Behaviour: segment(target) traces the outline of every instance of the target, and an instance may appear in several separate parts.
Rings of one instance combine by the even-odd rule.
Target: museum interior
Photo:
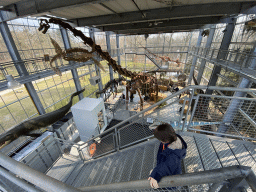
[[[54,0],[0,0],[0,7],[0,191],[6,192],[39,191],[53,192],[60,191],[197,191],[219,191],[250,192],[256,190],[256,2],[249,0],[193,0],[74,0],[70,1]],[[177,134],[181,136],[187,144],[186,155],[181,162],[182,174],[165,176],[159,182],[159,188],[152,189],[148,179],[152,170],[158,165],[158,153],[160,141],[153,135],[157,126],[167,123],[171,125]]]

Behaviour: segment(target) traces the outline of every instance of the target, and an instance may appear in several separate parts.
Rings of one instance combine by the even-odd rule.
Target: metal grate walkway
[[[84,163],[71,157],[65,156],[59,159],[47,174],[48,175],[75,187],[81,187],[98,185],[137,180],[148,178],[149,172],[156,165],[156,156],[159,144],[159,140],[153,139],[151,140],[128,148],[116,153],[105,156],[101,158]],[[253,143],[242,141],[194,133],[185,132],[180,134],[188,144],[187,155],[183,162],[184,166],[184,172],[188,173],[225,167],[233,165],[243,165],[252,167],[253,170],[256,174],[256,147]],[[201,186],[190,186],[190,191],[207,191],[210,185],[206,184]]]

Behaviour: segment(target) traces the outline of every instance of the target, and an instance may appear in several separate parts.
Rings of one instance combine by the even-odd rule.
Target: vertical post
[[[162,35],[164,35],[163,42],[162,52],[162,56],[164,56],[164,52],[165,38],[165,34]],[[161,60],[161,66],[163,66],[163,60]]]
[[[217,63],[218,61],[218,60],[222,60],[226,58],[227,53],[226,51],[228,50],[233,34],[235,27],[236,22],[236,18],[230,18],[225,30],[224,34],[220,47],[219,52],[217,56]],[[219,74],[221,70],[221,66],[219,66],[215,65],[212,72],[208,85],[209,86],[215,86],[218,79],[218,74]],[[206,89],[206,94],[212,94],[213,90]]]
[[[120,45],[119,38],[119,34],[116,34],[116,39],[117,53],[118,65],[121,65],[120,51]],[[121,78],[121,76],[122,75],[118,74],[119,78]]]
[[[190,37],[188,49],[187,51],[188,51],[186,56],[185,63],[183,71],[184,74],[185,71],[188,58],[188,54],[190,49],[192,38],[192,34],[190,31],[191,36]]]
[[[126,36],[124,36],[124,48],[125,52],[124,50],[125,54],[125,67],[127,70],[127,60],[126,47]],[[124,78],[127,80],[127,77]]]
[[[240,104],[242,100],[238,99],[232,99],[226,112],[223,118],[223,120],[218,129],[218,132],[221,133],[225,133],[228,129],[228,124],[232,123],[235,114],[239,108]],[[256,59],[254,58],[256,55],[256,43],[255,43],[251,54],[249,54],[253,56],[246,61],[249,62],[250,62],[249,67],[248,69],[255,70],[256,68]],[[238,88],[249,88],[251,84],[250,80],[244,78],[243,77],[238,86]],[[245,97],[247,93],[245,92],[235,92],[234,97]]]
[[[103,88],[101,74],[99,67],[95,64],[93,65],[95,65],[96,75],[100,77],[100,82],[98,84],[99,90],[100,92]],[[89,28],[89,34],[90,38],[92,38],[95,43],[95,41],[94,28]],[[102,99],[103,98],[103,94],[101,94]]]
[[[110,37],[110,32],[106,31],[108,32],[105,32],[106,37],[107,49],[108,53],[111,54],[111,50]],[[113,68],[110,66],[109,66],[110,80],[113,80],[114,79],[113,74]]]
[[[144,54],[145,52],[144,57],[145,55],[145,61],[144,70],[146,73],[146,69],[147,59],[146,54],[146,50],[144,48]],[[145,47],[147,48],[147,37],[145,41],[146,43]]]
[[[192,78],[194,71],[197,61],[197,57],[196,54],[193,58],[192,64],[191,67],[189,76],[188,81],[189,86],[191,83]],[[202,35],[203,29],[200,29],[198,38],[197,42],[196,47],[200,47],[202,40]]]
[[[206,52],[205,54],[207,55],[209,51],[209,49],[211,46],[215,31],[216,27],[216,25],[212,25],[210,29],[210,32],[208,38],[207,36],[207,41],[205,46]],[[200,84],[201,80],[204,70],[206,62],[206,59],[202,59],[201,64],[198,71],[197,79],[199,86]]]
[[[61,34],[65,49],[70,49],[71,47],[70,41],[68,35],[67,30],[60,26],[60,30]],[[78,74],[77,69],[71,69],[71,71],[75,85],[76,89],[76,91],[78,91],[82,90],[82,89],[79,78]],[[83,98],[83,93],[78,94],[79,100],[82,100]],[[69,61],[69,65],[72,65],[73,63],[73,61]]]
[[[16,46],[6,21],[3,21],[3,18],[1,10],[0,13],[0,29],[2,36],[12,60],[15,64],[15,66],[19,75],[22,77],[23,76],[28,76],[29,74],[25,66],[24,62],[21,58],[19,54],[18,50]],[[45,111],[43,106],[40,100],[32,83],[30,82],[24,84],[25,87],[28,92],[29,95],[37,110],[40,115],[45,114]]]

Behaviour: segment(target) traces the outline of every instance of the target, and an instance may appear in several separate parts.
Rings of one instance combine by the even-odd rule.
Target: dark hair
[[[154,136],[159,140],[165,142],[171,143],[177,140],[177,136],[173,128],[170,124],[166,123],[164,124],[160,124],[162,125],[157,126],[157,128],[153,130]]]

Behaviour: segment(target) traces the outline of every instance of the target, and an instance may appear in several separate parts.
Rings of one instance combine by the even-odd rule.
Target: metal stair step
[[[103,161],[101,160],[99,160],[91,171],[90,175],[88,177],[82,185],[83,186],[90,186],[90,183],[93,182],[94,179],[97,172],[98,172],[101,165],[102,163],[103,165]]]
[[[146,145],[144,150],[143,157],[143,164],[142,166],[140,179],[147,179],[149,175],[150,169],[151,171],[154,167],[153,168],[154,160],[154,153],[151,152],[154,150],[154,145],[150,144],[151,145]]]
[[[121,174],[120,178],[120,182],[129,181],[129,177],[133,163],[135,159],[135,156],[137,149],[135,148],[131,150],[129,150],[129,154],[128,152],[127,156],[122,172],[119,174]]]
[[[126,154],[124,158],[119,165],[120,166],[116,169],[116,173],[115,173],[113,178],[112,183],[116,183],[120,182],[121,175],[128,159],[132,157],[131,156],[133,152],[129,150],[130,151],[125,152],[125,154]]]
[[[195,136],[195,141],[197,145],[199,153],[200,153],[201,159],[205,169],[206,170],[221,168],[222,167],[210,141],[209,138],[205,137],[201,137]]]
[[[78,174],[79,176],[79,171],[80,173],[84,165],[84,163],[85,162],[82,161],[78,162],[78,163],[72,172],[66,180],[65,183],[69,185],[73,185],[72,184],[77,177]]]
[[[58,180],[64,182],[65,182],[76,167],[79,163],[80,162],[75,162],[71,164],[67,167],[67,168],[65,172],[64,172],[62,176],[60,176]]]
[[[54,178],[58,180],[61,180],[62,178],[66,173],[68,171],[78,164],[76,163],[80,160],[76,159],[72,158],[72,157],[67,155],[63,155],[55,164],[46,174],[47,175]]]
[[[102,173],[102,181],[97,182],[102,185],[102,184],[106,184],[110,183],[111,177],[112,177],[116,167],[118,165],[119,161],[119,159],[121,155],[122,154],[118,153],[114,155],[112,162],[110,166],[106,172],[106,174],[104,177]]]
[[[134,155],[133,161],[131,167],[129,167],[130,171],[128,180],[131,181],[138,180],[140,176],[140,172],[137,170],[140,170],[142,166],[143,162],[142,161],[142,155],[144,151],[144,147],[138,147],[135,152]]]
[[[102,180],[106,174],[108,169],[109,169],[111,164],[113,161],[113,156],[107,158],[105,158],[102,163],[101,167],[100,167],[98,172],[96,173],[95,178],[91,184],[89,185],[98,185],[98,183],[102,181]]]
[[[128,152],[122,152],[115,164],[115,165],[112,169],[108,178],[106,178],[105,184],[107,184],[115,182],[115,180],[117,180],[118,175],[117,175],[120,170],[122,167],[126,157],[127,153]]]
[[[74,181],[72,185],[72,186],[77,187],[81,187],[82,184],[86,181],[95,165],[98,163],[94,161],[93,161],[89,163],[86,164],[88,165],[84,165],[84,166],[77,177]]]

